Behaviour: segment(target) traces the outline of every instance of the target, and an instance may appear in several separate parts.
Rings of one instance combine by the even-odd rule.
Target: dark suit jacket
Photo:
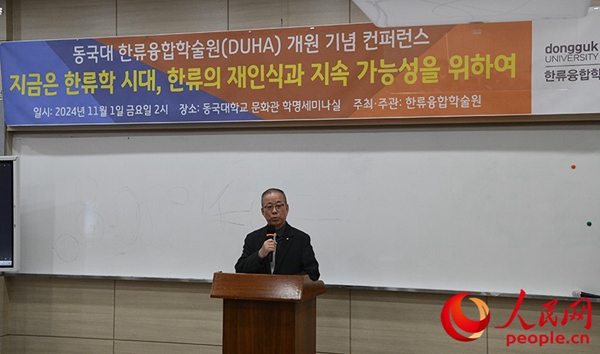
[[[310,236],[302,231],[293,227],[286,223],[284,232],[277,244],[274,274],[278,274],[301,275],[308,274],[312,280],[318,280],[320,276],[318,263],[315,256],[310,240]],[[242,254],[235,266],[236,273],[248,273],[271,274],[270,264],[267,256],[262,259],[258,256],[258,252],[267,238],[266,233],[267,226],[266,226],[247,235],[244,243]]]

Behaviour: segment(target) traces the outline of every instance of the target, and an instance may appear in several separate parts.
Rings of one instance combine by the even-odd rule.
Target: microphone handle
[[[268,260],[270,264],[273,260],[273,252],[269,252],[268,256]],[[268,239],[269,237],[273,239],[274,241],[276,234],[267,234]]]

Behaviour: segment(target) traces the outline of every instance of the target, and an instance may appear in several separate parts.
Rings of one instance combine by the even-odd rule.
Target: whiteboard
[[[547,126],[377,128],[367,129],[168,132],[45,134],[14,133],[13,154],[20,156],[21,177],[22,273],[196,279],[210,279],[215,271],[233,272],[246,234],[264,225],[260,210],[260,193],[271,186],[285,190],[290,204],[288,223],[310,234],[324,282],[336,285],[518,294],[521,288],[529,294],[568,296],[576,289],[599,293],[598,271],[600,267],[600,126],[574,124]]]

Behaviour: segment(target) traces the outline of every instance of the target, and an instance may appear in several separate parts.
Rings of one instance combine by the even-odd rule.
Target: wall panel
[[[8,322],[9,310],[8,305],[9,307],[9,299],[7,291],[6,282],[4,277],[0,277],[0,336],[4,336],[8,334],[8,329],[6,325]],[[1,350],[0,353],[1,354]]]
[[[1,339],[1,354],[40,353],[79,353],[104,354],[112,353],[116,354],[191,353],[216,354],[221,352],[222,308],[220,299],[209,299],[210,284],[164,281],[76,278],[48,278],[25,276],[8,276],[6,280],[5,308],[4,335]],[[526,322],[537,326],[529,331],[523,330],[517,317],[507,329],[494,328],[506,323],[515,307],[517,298],[493,297],[481,297],[489,306],[492,319],[482,338],[466,343],[454,340],[444,332],[440,319],[440,312],[451,294],[439,294],[340,288],[328,288],[326,293],[317,299],[317,352],[331,354],[463,353],[487,354],[506,353],[599,353],[600,333],[595,326],[600,320],[599,314],[593,316],[590,330],[583,329],[584,321],[570,320],[565,326],[537,325],[541,314],[545,313],[551,300],[525,299],[517,313]],[[574,334],[587,334],[590,340],[589,344],[575,345],[506,345],[506,334],[551,335],[552,331],[570,338]],[[561,320],[565,309],[575,302],[560,300],[555,305],[553,314]],[[477,318],[476,307],[463,303],[462,309],[469,318]]]
[[[469,343],[465,343],[454,340],[445,333],[440,321],[440,313],[449,296],[443,295],[361,290],[352,290],[351,295],[351,354],[398,353],[410,353],[481,354],[486,353],[486,339],[480,339]],[[473,318],[475,314],[465,310],[466,315]]]
[[[184,344],[164,343],[141,342],[135,341],[123,341],[117,340],[115,343],[115,347],[114,354],[221,354],[222,352],[221,346],[208,346]]]
[[[228,25],[230,30],[273,28],[287,26],[289,22],[287,4],[279,0],[257,0],[250,2],[243,0],[229,0],[229,21]]]
[[[289,1],[289,26],[299,26],[341,24],[345,24],[349,23],[350,15],[349,0],[330,0],[326,1],[318,0],[306,0],[304,1]]]
[[[13,334],[39,336],[56,336],[107,339],[113,338],[114,282],[110,280],[78,279],[35,277],[9,277],[7,281],[9,303],[8,333]]]
[[[3,341],[3,349],[2,353],[21,354],[55,354],[113,354],[113,340],[107,340],[75,338],[55,337],[21,336],[8,336]]]
[[[331,288],[327,290],[326,294],[322,295],[317,298],[317,351],[325,353],[350,353],[350,290],[341,288]]]
[[[213,31],[220,31],[227,30],[227,0],[172,0],[168,1],[160,0],[119,0],[117,10],[117,36],[123,36],[178,33]]]
[[[14,40],[28,40],[74,38],[101,37],[116,36],[116,11],[115,0],[98,0],[90,1],[68,0],[15,0],[13,17],[14,29]]]
[[[220,345],[222,332],[222,300],[210,298],[210,284],[169,282],[152,282],[124,281],[118,280],[116,284],[115,303],[115,339],[124,340],[149,341],[213,345]]]

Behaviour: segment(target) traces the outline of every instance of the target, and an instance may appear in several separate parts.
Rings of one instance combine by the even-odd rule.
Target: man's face
[[[278,192],[274,192],[268,194],[263,197],[262,203],[262,207],[261,211],[263,216],[268,224],[273,225],[277,229],[281,228],[285,223],[287,215],[289,211],[289,206],[286,202],[283,195]]]

